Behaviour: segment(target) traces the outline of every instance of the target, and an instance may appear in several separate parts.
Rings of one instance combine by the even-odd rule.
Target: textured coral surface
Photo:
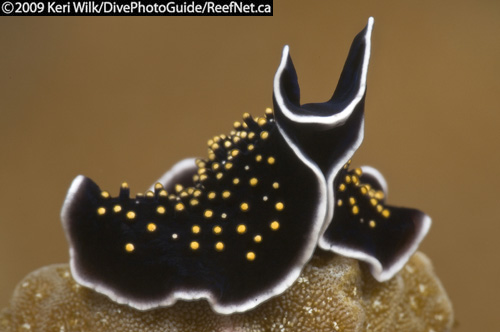
[[[453,323],[453,313],[450,301],[436,276],[427,257],[421,253],[416,253],[402,271],[388,282],[380,283],[374,280],[368,271],[355,260],[328,254],[316,255],[306,267],[297,282],[283,294],[266,302],[250,312],[226,316],[213,313],[205,301],[179,302],[175,306],[147,311],[138,311],[123,305],[116,304],[104,296],[76,284],[72,278],[67,264],[44,267],[32,273],[22,280],[15,290],[9,306],[0,313],[0,331],[197,331],[297,331],[424,331],[429,332],[450,331]]]

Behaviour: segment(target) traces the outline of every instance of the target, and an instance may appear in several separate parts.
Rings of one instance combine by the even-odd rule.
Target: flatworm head
[[[71,246],[71,265],[74,276],[81,284],[93,288],[117,301],[141,309],[173,304],[177,299],[190,299],[206,298],[218,313],[228,313],[247,310],[288,288],[298,276],[303,266],[310,258],[315,248],[326,210],[326,196],[317,194],[325,189],[321,177],[299,160],[278,131],[272,114],[269,110],[264,117],[254,118],[245,113],[243,121],[235,123],[233,134],[219,136],[209,141],[209,158],[195,161],[197,171],[189,186],[178,184],[170,193],[160,183],[144,195],[130,198],[128,185],[122,185],[118,197],[112,197],[87,178],[80,176],[73,181],[61,217]],[[189,160],[172,173],[184,175],[193,171]]]
[[[370,18],[366,27],[355,38],[353,42],[333,96],[327,102],[319,103],[300,104],[300,91],[297,75],[287,46],[283,51],[282,60],[274,79],[274,104],[277,123],[285,138],[296,150],[302,159],[311,161],[323,174],[327,183],[328,197],[328,208],[326,221],[323,227],[323,232],[327,228],[333,215],[335,195],[332,185],[336,175],[345,163],[350,159],[361,144],[363,139],[364,117],[364,100],[366,92],[366,83],[371,45],[371,36],[374,20]]]

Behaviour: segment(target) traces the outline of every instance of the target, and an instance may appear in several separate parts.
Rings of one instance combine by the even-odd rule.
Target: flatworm
[[[80,175],[72,183],[63,206],[61,216],[70,246],[71,267],[74,278],[82,285],[92,288],[119,303],[124,303],[141,310],[171,305],[178,300],[206,299],[217,313],[227,314],[245,311],[286,290],[298,277],[303,267],[310,259],[317,247],[367,262],[375,278],[382,281],[392,277],[404,264],[415,250],[429,228],[430,219],[418,210],[392,207],[385,204],[387,184],[379,172],[368,167],[349,170],[350,159],[363,140],[364,102],[373,18],[354,40],[336,89],[330,102],[300,105],[300,95],[296,73],[286,45],[274,82],[274,112],[269,108],[261,118],[245,114],[228,135],[215,136],[208,141],[208,159],[187,159],[178,163],[144,194],[131,197],[128,185],[123,182],[118,196],[113,197],[88,178]]]

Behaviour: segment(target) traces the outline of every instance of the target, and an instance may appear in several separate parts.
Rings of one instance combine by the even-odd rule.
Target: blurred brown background
[[[272,81],[284,44],[289,44],[302,89],[302,102],[325,101],[332,93],[352,39],[365,25],[369,16],[375,17],[371,66],[368,78],[365,141],[353,161],[355,165],[370,164],[381,170],[389,182],[389,203],[420,208],[433,217],[433,227],[420,248],[432,259],[436,270],[454,304],[459,331],[492,331],[498,328],[500,221],[498,216],[500,178],[498,174],[500,159],[498,151],[500,116],[500,1],[406,1],[402,2],[358,1],[275,1],[274,17],[41,18],[0,18],[0,308],[5,306],[17,282],[29,272],[44,265],[68,261],[67,244],[59,221],[59,212],[68,187],[76,175],[85,174],[116,195],[121,181],[128,180],[133,192],[143,191],[175,162],[185,157],[206,155],[206,140],[213,135],[227,132],[244,111],[260,115],[272,102]]]

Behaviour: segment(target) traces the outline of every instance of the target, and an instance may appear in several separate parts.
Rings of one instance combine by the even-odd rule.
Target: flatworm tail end
[[[391,278],[401,269],[415,251],[429,230],[431,223],[431,218],[420,210],[390,206],[385,204],[386,195],[384,191],[387,187],[383,178],[375,169],[363,167],[369,173],[365,175],[361,168],[348,171],[346,166],[339,175],[335,182],[336,195],[335,212],[331,223],[321,239],[323,248],[345,256],[355,258],[368,263],[372,274],[379,281],[385,281]]]

